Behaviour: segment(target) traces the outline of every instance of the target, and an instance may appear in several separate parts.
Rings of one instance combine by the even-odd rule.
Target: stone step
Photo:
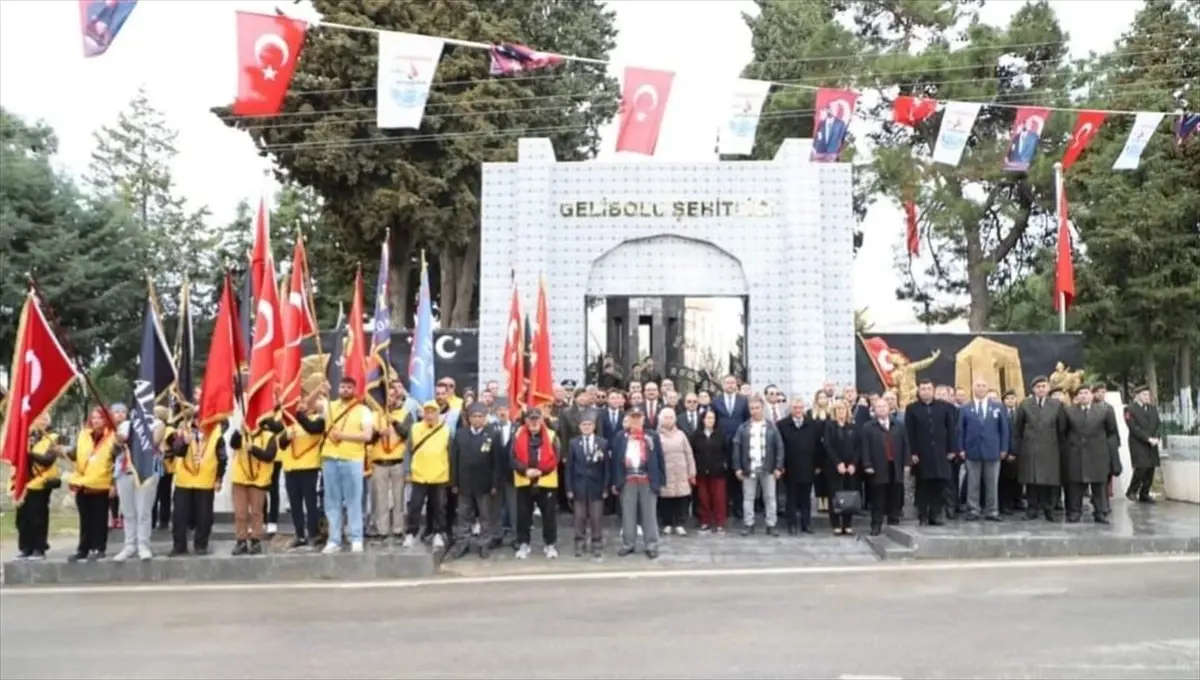
[[[881,560],[893,561],[913,559],[916,552],[914,548],[900,544],[888,534],[882,534],[878,536],[864,535],[864,540]]]

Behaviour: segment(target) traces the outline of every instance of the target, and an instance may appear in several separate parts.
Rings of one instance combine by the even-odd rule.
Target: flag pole
[[[1063,164],[1057,161],[1054,165],[1055,191],[1055,218],[1056,226],[1061,224],[1065,216],[1061,214],[1061,201],[1063,189]],[[1066,333],[1066,294],[1059,290],[1056,294],[1058,298],[1059,324],[1059,333]],[[1058,229],[1055,231],[1062,231]]]
[[[315,346],[318,355],[324,355],[320,334],[319,324],[316,313],[310,270],[308,264],[307,251],[302,233],[297,225],[296,234],[297,241],[301,244],[302,260],[302,283],[309,314],[313,325]]]

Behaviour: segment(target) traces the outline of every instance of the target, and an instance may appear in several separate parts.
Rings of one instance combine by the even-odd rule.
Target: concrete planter
[[[1164,447],[1166,455],[1162,460],[1162,473],[1166,497],[1171,500],[1200,504],[1200,436],[1190,435],[1175,435],[1164,438]]]

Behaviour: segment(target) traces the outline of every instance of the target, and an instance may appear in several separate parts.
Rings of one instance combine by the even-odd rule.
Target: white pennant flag
[[[1138,113],[1136,117],[1128,138],[1120,154],[1114,163],[1112,170],[1132,170],[1137,169],[1140,163],[1140,159],[1150,139],[1166,114],[1158,113]]]
[[[960,162],[973,128],[975,122],[982,105],[978,103],[950,101],[946,105],[932,157],[934,162],[957,167]]]
[[[770,91],[771,83],[767,81],[740,79],[735,82],[731,95],[730,104],[726,119],[720,128],[718,142],[718,152],[722,155],[751,155],[757,127],[765,101]]]
[[[445,42],[441,38],[386,31],[379,33],[379,45],[377,79],[377,126],[382,129],[419,129],[432,83]]]

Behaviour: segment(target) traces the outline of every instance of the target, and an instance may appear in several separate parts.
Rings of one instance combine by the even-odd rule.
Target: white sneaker
[[[524,543],[519,546],[517,552],[516,550],[515,558],[519,560],[524,560],[528,558],[531,552],[530,546]]]
[[[445,540],[444,536],[440,533],[435,534],[432,540],[432,548],[435,550],[443,549],[445,546]]]
[[[278,525],[275,523],[267,523],[266,528],[266,533],[270,535],[276,534],[278,531]]]
[[[688,532],[687,531],[684,526],[680,526],[676,527],[676,534],[679,536],[686,536]]]
[[[546,558],[552,560],[557,559],[558,555],[558,551],[554,545],[548,545],[544,547],[544,554]]]
[[[637,527],[637,533],[638,537],[642,537],[643,535],[643,530],[642,528],[639,524]]]
[[[410,549],[414,547],[416,542],[415,536],[410,534],[406,534],[404,538],[402,543],[402,547]]]
[[[673,533],[674,529],[671,525],[667,525],[663,527],[662,532],[660,532],[662,536],[667,537]]]
[[[112,560],[119,562],[123,562],[133,557],[137,554],[136,548],[127,546],[114,556]]]
[[[322,554],[329,555],[336,554],[341,551],[340,545],[332,542],[328,542],[322,551]]]
[[[475,522],[472,526],[472,535],[478,536],[481,532],[481,525],[479,522]]]
[[[145,561],[150,560],[154,557],[151,551],[148,547],[139,547],[137,553],[139,559]]]
[[[362,553],[364,550],[364,545],[362,541],[353,541],[351,545],[351,553]]]
[[[537,517],[541,517],[541,509],[535,506],[534,511],[534,516]]]

